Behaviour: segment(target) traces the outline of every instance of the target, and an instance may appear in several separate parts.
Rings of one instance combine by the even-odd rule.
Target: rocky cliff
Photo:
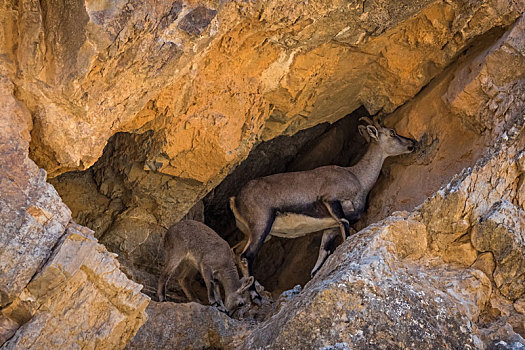
[[[523,184],[525,140],[525,4],[522,0],[312,1],[32,1],[0,3],[0,154],[0,346],[7,349],[104,348],[321,348],[325,349],[410,348],[519,348],[525,345],[525,192]],[[250,179],[277,172],[303,170],[326,164],[347,165],[357,161],[367,147],[356,131],[358,117],[380,114],[387,125],[419,141],[418,152],[388,160],[370,198],[367,213],[355,226],[358,233],[339,246],[312,281],[309,276],[319,246],[320,234],[295,240],[273,239],[264,246],[256,260],[255,275],[275,301],[231,318],[206,305],[149,302],[164,257],[160,244],[165,229],[186,215],[205,221],[232,245],[242,239],[227,208],[227,199]],[[279,300],[275,297],[298,283],[304,287]],[[177,301],[177,285],[170,288]],[[194,289],[203,289],[196,278]]]

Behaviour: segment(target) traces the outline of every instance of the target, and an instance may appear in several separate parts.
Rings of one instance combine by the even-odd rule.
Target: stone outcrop
[[[149,320],[137,333],[133,340],[129,342],[126,349],[134,349],[141,350],[146,348],[157,349],[217,349],[234,348],[248,331],[248,325],[231,318],[214,308],[194,303],[177,304],[169,302],[159,303],[152,301],[146,310]]]
[[[81,347],[95,349],[109,349],[122,348],[145,321],[145,311],[149,298],[140,293],[141,286],[127,278],[119,269],[119,264],[114,255],[96,241],[91,230],[73,223],[70,211],[50,184],[46,182],[46,173],[28,158],[29,133],[32,126],[31,117],[26,108],[13,95],[13,84],[4,76],[0,77],[0,108],[2,115],[0,120],[0,217],[2,222],[0,240],[0,346],[4,349],[48,349]]]
[[[463,71],[474,63],[464,63],[452,72],[455,77],[448,89],[443,89],[442,79],[398,113],[406,113],[409,119],[400,121],[398,125],[408,124],[407,130],[417,129],[415,114],[438,93],[459,119],[484,117],[484,126],[476,119],[464,123],[474,131],[491,130],[490,135],[500,135],[484,153],[475,166],[466,169],[412,213],[401,212],[362,231],[341,246],[299,296],[246,338],[241,348],[291,348],[295,347],[344,348],[422,348],[519,348],[525,346],[525,316],[521,307],[524,294],[523,243],[523,181],[525,146],[523,86],[525,75],[523,68],[513,71],[513,67],[524,67],[523,40],[514,40],[523,30],[523,17],[496,43],[482,51],[473,61],[478,69],[456,94],[465,97],[473,85],[491,86],[492,91],[500,91],[497,106],[504,110],[498,112],[494,107],[486,88],[480,89],[478,102],[488,96],[485,103],[469,105],[450,103],[449,93]],[[402,178],[388,177],[388,189],[407,180],[407,176],[422,180],[420,173],[404,174],[395,168]],[[511,56],[509,66],[502,64],[501,57],[506,54]],[[457,115],[456,107],[460,105],[470,113]],[[440,308],[449,303],[456,306]],[[447,321],[437,322],[443,316]]]
[[[58,239],[63,235],[66,226],[71,218],[71,213],[52,186],[47,183],[45,172],[37,167],[27,156],[29,133],[31,129],[31,117],[27,110],[12,94],[14,87],[7,77],[0,76],[2,118],[0,119],[2,136],[1,142],[1,182],[0,191],[2,230],[0,253],[0,260],[2,264],[2,273],[0,277],[0,307],[7,305],[21,292],[50,254]]]
[[[248,336],[240,348],[248,349],[271,348],[321,348],[343,344],[348,348],[375,348],[379,349],[418,348],[444,349],[449,348],[479,348],[480,341],[475,337],[473,319],[477,318],[488,299],[491,291],[490,280],[478,271],[445,264],[442,260],[435,260],[426,256],[427,244],[427,233],[424,225],[410,217],[399,215],[364,230],[339,247],[315,278],[305,286],[304,291],[296,297],[278,313]]]
[[[59,246],[39,273],[35,276],[22,293],[12,304],[2,310],[4,315],[18,321],[26,321],[2,348],[9,349],[46,349],[79,347],[93,349],[114,349],[123,348],[145,321],[145,310],[150,299],[140,292],[140,286],[126,277],[119,269],[119,265],[113,254],[109,252],[93,238],[89,229],[74,224],[69,226],[65,235],[58,244]]]
[[[522,231],[515,227],[523,222],[522,210],[514,204],[523,190],[517,183],[524,170],[525,129],[522,120],[511,129],[509,141],[502,140],[474,167],[466,170],[449,185],[439,191],[413,212],[399,212],[361,231],[340,246],[300,294],[295,293],[270,319],[254,327],[227,318],[212,308],[190,304],[157,304],[150,306],[150,319],[130,344],[129,348],[154,343],[160,350],[175,346],[184,348],[189,343],[187,332],[200,332],[199,343],[192,343],[191,348],[214,346],[226,349],[268,349],[295,348],[352,349],[356,348],[399,349],[404,348],[457,349],[519,349],[525,342],[518,332],[523,332],[524,313],[521,262],[523,255]],[[455,246],[471,245],[475,263],[464,254],[464,260],[458,261]],[[164,333],[180,323],[181,313],[196,327]],[[479,262],[493,256],[497,269],[485,270]],[[508,294],[508,286],[498,281],[509,281],[516,291],[512,296]],[[171,311],[157,312],[162,307]],[[232,342],[232,334],[239,336]]]
[[[92,4],[62,9],[55,3],[28,2],[15,10],[32,21],[20,21],[21,44],[15,55],[8,56],[18,63],[20,72],[17,76],[18,94],[35,116],[32,144],[32,157],[53,176],[69,170],[86,169],[98,159],[109,137],[119,131],[134,132],[155,131],[154,143],[149,147],[147,169],[200,182],[199,189],[211,180],[216,185],[233,166],[245,157],[258,139],[268,139],[283,133],[289,134],[324,121],[335,121],[363,104],[372,113],[382,110],[390,112],[408,100],[457,57],[473,40],[495,28],[509,26],[522,10],[520,1],[484,1],[473,4],[458,1],[446,2],[425,0],[399,4],[383,1],[360,5],[337,1],[298,2],[284,5],[281,1],[239,3],[235,2],[190,4],[181,2]],[[58,12],[78,20],[61,21]],[[210,104],[206,96],[216,96]],[[72,38],[61,33],[76,33]],[[180,209],[181,216],[189,207]]]
[[[100,140],[100,147],[71,139],[80,148],[52,151],[62,154],[75,152],[71,159],[82,159],[82,166],[66,165],[39,155],[43,149],[61,148],[45,135],[34,136],[33,158],[54,175],[73,169],[83,169],[94,163],[107,141],[103,156],[80,179],[73,173],[51,179],[75,213],[75,219],[93,229],[104,244],[119,255],[129,274],[148,285],[153,282],[163,255],[154,249],[165,229],[178,220],[199,200],[218,185],[258,142],[283,134],[293,134],[299,130],[324,122],[333,122],[363,105],[370,113],[391,111],[402,105],[430,82],[439,86],[427,97],[419,96],[418,108],[402,106],[388,120],[402,133],[423,140],[426,154],[418,154],[420,176],[397,175],[415,160],[411,156],[390,166],[390,181],[382,181],[372,195],[369,224],[396,210],[409,210],[423,201],[465,166],[471,166],[482,154],[491,137],[480,133],[459,114],[461,85],[467,82],[456,71],[463,62],[466,72],[473,58],[501,39],[507,27],[512,26],[519,14],[520,2],[486,1],[478,3],[425,1],[411,2],[400,11],[398,4],[379,2],[360,8],[339,1],[310,3],[283,7],[277,2],[222,3],[219,7],[183,4],[180,14],[177,5],[171,16],[174,22],[163,29],[150,27],[135,31],[127,38],[126,45],[130,50],[141,43],[144,35],[168,35],[183,52],[173,72],[164,83],[126,74],[129,86],[137,85],[135,100],[144,88],[150,98],[139,110],[127,107],[126,112],[136,116],[119,117],[120,97],[105,98],[105,103],[118,105],[96,121],[90,141]],[[217,11],[207,27],[198,34],[189,34],[179,28],[185,17],[205,24],[212,14],[209,9]],[[91,106],[99,92],[93,94],[90,89],[99,89],[96,85],[79,85],[76,94],[88,96],[79,103]],[[104,71],[108,78],[124,76],[110,72],[118,67],[111,64],[123,55],[123,50],[112,52]],[[148,5],[137,5],[125,28],[131,26]],[[82,108],[88,123],[95,124],[87,115],[100,114],[98,107]],[[95,75],[76,77],[82,83],[95,79]],[[145,265],[150,274],[144,275],[134,267]],[[396,192],[397,196],[383,196],[386,189]],[[498,91],[510,87],[510,81],[501,85]],[[441,73],[451,63],[456,69]],[[160,51],[156,60],[167,60]],[[374,201],[376,191],[383,200]],[[517,55],[512,66],[519,67]],[[434,177],[426,176],[429,172],[440,174]],[[272,165],[265,170],[285,167]],[[492,74],[493,65],[484,69]],[[20,98],[33,100],[24,93]],[[290,287],[302,281],[290,281]],[[108,11],[117,18],[118,11]],[[136,66],[143,65],[138,56]],[[66,137],[76,138],[77,132]]]
[[[410,210],[440,188],[448,183],[452,177],[466,167],[471,167],[486,151],[489,146],[493,145],[495,138],[506,132],[512,123],[524,113],[525,71],[521,68],[525,65],[524,44],[522,37],[525,30],[525,22],[522,16],[507,32],[498,34],[492,39],[493,43],[489,45],[485,42],[475,47],[434,81],[420,94],[389,117],[391,125],[401,133],[412,133],[421,137],[421,151],[407,161],[394,164],[386,164],[383,171],[386,176],[380,180],[370,195],[370,209],[366,223],[374,222],[397,210]],[[404,171],[407,165],[410,171]],[[471,104],[472,100],[480,103]]]
[[[222,346],[226,349],[266,349],[297,348],[350,349],[359,348],[395,349],[402,348],[461,349],[519,348],[525,345],[522,335],[525,316],[523,312],[522,270],[523,246],[522,230],[517,228],[523,221],[522,209],[515,204],[523,189],[517,185],[524,170],[525,148],[525,132],[523,118],[509,130],[509,140],[502,139],[473,168],[467,169],[413,212],[399,212],[361,231],[342,244],[300,294],[296,295],[268,320],[257,326],[241,341]],[[455,246],[469,245],[473,252],[475,263],[465,253],[459,261]],[[496,268],[485,270],[480,262],[493,255]],[[215,318],[208,324],[213,331],[222,329]],[[240,324],[239,335],[248,333]]]

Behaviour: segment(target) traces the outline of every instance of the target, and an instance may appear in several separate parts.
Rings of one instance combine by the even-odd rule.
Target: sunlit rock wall
[[[13,84],[4,76],[0,76],[0,105],[2,116],[0,120],[0,217],[2,225],[0,241],[0,347],[7,349],[41,349],[74,348],[109,349],[122,348],[145,321],[145,312],[149,299],[140,292],[141,286],[130,280],[120,271],[118,262],[113,254],[95,240],[92,231],[71,221],[71,213],[52,186],[46,182],[46,174],[28,156],[29,132],[31,128],[31,116],[23,105],[13,95]]]

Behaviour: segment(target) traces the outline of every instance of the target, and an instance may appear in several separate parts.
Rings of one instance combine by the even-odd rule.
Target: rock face
[[[54,348],[123,349],[149,315],[149,319],[127,347],[189,348],[484,348],[519,347],[525,335],[524,165],[525,25],[523,0],[318,1],[62,1],[0,2],[0,228],[0,346],[7,349]],[[149,304],[138,283],[152,296],[163,254],[160,243],[165,230],[194,208],[192,214],[217,225],[232,244],[242,238],[233,229],[225,203],[248,179],[274,172],[297,170],[328,164],[345,165],[364,151],[354,129],[359,116],[380,113],[399,133],[419,140],[419,152],[389,160],[371,195],[368,213],[355,227],[363,230],[339,247],[316,277],[266,321],[255,325],[231,319],[210,307],[192,304]],[[306,281],[318,249],[319,234],[294,242],[270,241],[259,256],[255,274],[274,294]]]
[[[502,64],[490,67],[504,52],[511,53],[509,72],[516,66],[523,67],[523,53],[513,38],[524,30],[521,18],[506,34],[497,33],[493,44],[477,48],[468,56],[449,69],[415,99],[387,120],[401,133],[409,131],[424,135],[422,152],[385,166],[386,173],[373,194],[367,220],[385,215],[397,208],[413,206],[425,193],[410,198],[406,195],[417,190],[436,191],[433,196],[413,212],[400,212],[363,230],[339,247],[314,279],[305,286],[304,291],[282,307],[278,313],[265,322],[255,327],[240,344],[223,348],[253,349],[308,348],[336,349],[341,348],[429,348],[433,349],[478,348],[519,348],[525,345],[525,315],[523,311],[523,186],[522,182],[525,146],[523,91],[524,71],[508,75]],[[452,89],[458,97],[479,82],[500,92],[500,103],[508,108],[485,119],[483,128],[479,123],[466,121],[467,115],[458,111],[459,102],[450,98]],[[475,117],[488,115],[492,107],[487,103],[461,107]],[[466,71],[471,71],[475,61],[478,74],[471,74],[468,81],[460,79]],[[439,175],[427,181],[423,174],[432,172]],[[443,112],[441,121],[432,120],[436,112]],[[480,100],[486,97],[484,87],[480,92]],[[386,194],[393,186],[395,196]],[[436,106],[435,110],[428,111],[428,105]],[[425,181],[417,188],[416,181]],[[450,181],[455,171],[460,173]],[[216,329],[212,321],[209,328]]]
[[[414,133],[421,136],[422,150],[411,161],[412,165],[405,162],[385,166],[384,171],[387,176],[380,180],[371,194],[370,207],[368,224],[382,218],[396,210],[410,210],[441,187],[449,182],[451,177],[466,167],[473,166],[476,160],[482,156],[488,146],[492,145],[495,137],[505,132],[512,119],[518,118],[523,114],[524,105],[525,73],[522,68],[525,63],[523,52],[523,39],[515,39],[523,34],[525,22],[521,17],[505,34],[498,34],[491,45],[484,44],[474,48],[413,100],[402,107],[392,115],[392,124],[401,133]],[[480,102],[472,105],[467,102],[467,95],[470,101]],[[402,168],[409,165],[411,172],[407,172]],[[376,197],[383,198],[376,201]]]
[[[146,320],[144,312],[149,300],[146,296],[140,293],[140,286],[128,279],[119,269],[119,265],[113,254],[109,252],[92,237],[90,230],[77,225],[70,225],[61,241],[60,246],[42,269],[32,280],[17,300],[3,310],[4,315],[20,321],[20,317],[30,317],[2,348],[9,349],[44,349],[80,347],[94,349],[113,349],[122,348]]]
[[[473,270],[449,266],[440,261],[423,258],[427,247],[425,226],[409,217],[398,216],[390,219],[381,227],[372,227],[361,232],[339,248],[337,252],[322,269],[319,275],[306,285],[305,290],[276,315],[249,336],[240,348],[254,349],[263,348],[321,348],[343,343],[349,348],[376,348],[380,349],[417,348],[443,349],[450,348],[476,348],[479,342],[473,335],[472,317],[478,316],[490,294],[490,282],[487,277]]]
[[[41,349],[74,348],[109,349],[122,348],[145,321],[144,311],[150,299],[140,293],[141,286],[130,280],[119,270],[119,264],[114,255],[96,241],[91,230],[71,222],[71,213],[52,186],[46,182],[46,173],[28,158],[29,132],[31,128],[31,117],[27,110],[13,95],[13,85],[6,76],[1,76],[0,83],[2,116],[0,123],[0,215],[2,222],[0,240],[0,346],[4,349]]]
[[[520,208],[514,204],[523,190],[515,184],[522,174],[525,155],[525,129],[521,119],[510,131],[510,139],[501,141],[474,167],[463,172],[449,185],[439,191],[413,212],[398,212],[386,219],[363,230],[350,238],[335,251],[312,281],[267,321],[253,328],[225,317],[212,308],[190,304],[154,303],[148,312],[150,319],[130,344],[131,349],[154,343],[160,349],[179,347],[201,348],[214,346],[225,349],[273,349],[292,348],[319,349],[356,348],[399,349],[403,348],[462,349],[511,348],[525,347],[525,340],[516,332],[523,332],[525,317],[522,307],[523,301],[521,260],[523,256],[522,230],[516,228],[523,220]],[[180,323],[180,313],[195,326],[190,330],[166,331]],[[466,245],[473,252],[475,263],[465,254],[459,260],[457,250]],[[196,344],[188,340],[188,332],[203,333]],[[514,295],[509,295],[507,286],[499,281],[506,281],[517,289]],[[487,256],[497,268],[484,269]],[[231,342],[232,333],[240,337]],[[211,343],[210,331],[216,341]],[[198,308],[199,312],[186,310]],[[504,249],[506,259],[501,257]]]
[[[2,143],[0,200],[1,206],[2,232],[1,247],[0,251],[2,267],[0,294],[1,308],[10,303],[21,292],[50,254],[54,245],[63,234],[66,226],[71,218],[71,213],[51,185],[47,184],[45,172],[37,167],[27,156],[27,149],[31,124],[31,118],[29,114],[12,94],[13,84],[4,75],[0,81],[2,114]],[[26,244],[29,242],[39,242],[36,246]]]
[[[471,239],[473,247],[479,251],[492,253],[494,261],[494,269],[492,273],[496,286],[503,295],[512,300],[516,300],[525,294],[525,249],[523,231],[522,225],[525,224],[525,212],[508,201],[496,202],[487,214],[480,219],[478,225],[474,226]]]
[[[177,304],[169,302],[160,303],[151,302],[147,309],[148,321],[139,331],[126,348],[139,350],[147,348],[156,349],[217,349],[234,348],[241,337],[247,333],[247,325],[233,319],[214,308],[205,306],[195,303]],[[188,326],[188,321],[191,321],[191,326]]]

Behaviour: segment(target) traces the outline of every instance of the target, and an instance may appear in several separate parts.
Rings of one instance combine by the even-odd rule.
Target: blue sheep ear
[[[372,125],[367,125],[369,126],[366,126],[367,131],[369,136],[376,141],[378,141],[379,135],[378,136],[378,131],[376,127]]]
[[[369,136],[367,131],[366,126],[362,125],[359,125],[358,128],[359,133],[361,134],[367,143],[370,143],[370,136]]]
[[[242,293],[247,290],[248,290],[248,288],[252,286],[255,281],[254,276],[249,276],[248,278],[244,278],[244,276],[241,280],[241,287],[239,288],[239,292]]]

